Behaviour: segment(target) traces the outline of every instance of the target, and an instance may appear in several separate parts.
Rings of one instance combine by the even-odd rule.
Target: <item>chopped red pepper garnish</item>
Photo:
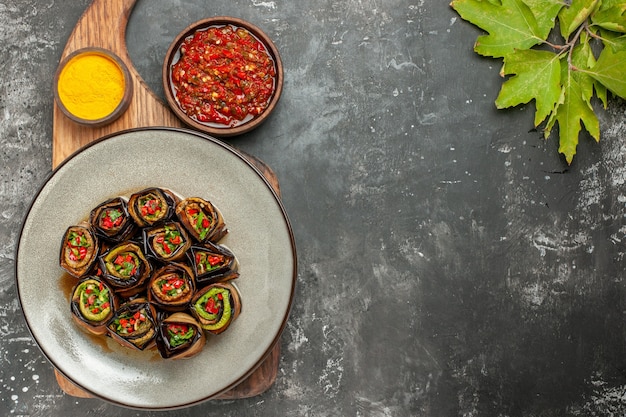
[[[219,312],[219,308],[217,304],[216,306],[216,302],[215,299],[211,297],[207,301],[205,305],[205,311],[206,311],[211,314],[218,314]]]
[[[161,211],[161,207],[160,202],[158,199],[151,198],[143,202],[143,204],[140,209],[141,213],[142,216],[146,217],[155,215],[156,213]]]
[[[213,255],[209,255],[208,258],[209,263],[211,266],[215,266],[221,263],[222,262],[222,258],[218,256]]]
[[[69,260],[73,262],[79,261],[83,260],[87,256],[90,245],[89,241],[85,235],[83,231],[72,231],[69,235],[66,242],[67,247],[68,251],[67,254]]]
[[[183,334],[187,333],[188,329],[188,326],[183,324],[171,324],[168,329],[173,333],[176,334]]]
[[[167,243],[164,243],[163,245],[163,249],[166,254],[170,254],[172,251]]]
[[[100,226],[105,229],[111,229],[120,225],[123,221],[122,212],[118,209],[108,209],[110,210],[105,210],[102,214],[100,218]]]

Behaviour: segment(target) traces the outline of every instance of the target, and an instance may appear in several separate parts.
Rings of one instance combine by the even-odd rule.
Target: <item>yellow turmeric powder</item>
[[[120,103],[124,95],[125,89],[125,83],[124,74],[116,62],[104,55],[96,52],[90,52],[77,55],[68,62],[61,71],[58,78],[58,95],[62,103],[69,112],[78,117],[89,120],[97,120],[107,116],[113,112]]]

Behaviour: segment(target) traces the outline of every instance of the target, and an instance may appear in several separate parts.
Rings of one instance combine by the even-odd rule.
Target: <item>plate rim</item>
[[[181,127],[152,126],[126,129],[106,134],[82,146],[74,151],[48,173],[46,177],[42,180],[30,201],[22,217],[14,251],[14,276],[20,313],[33,340],[42,354],[57,372],[78,388],[91,396],[121,407],[139,410],[153,411],[182,409],[208,401],[236,387],[251,375],[265,361],[277,344],[285,329],[293,307],[298,271],[296,242],[292,226],[281,198],[263,174],[243,153],[232,146],[214,137],[204,133]],[[24,311],[18,273],[20,249],[26,223],[35,204],[43,190],[59,170],[86,150],[92,147],[115,137],[135,132],[143,132],[145,131],[161,131],[186,134],[205,140],[224,149],[245,163],[260,178],[272,195],[278,207],[288,232],[292,256],[291,289],[288,305],[279,328],[270,344],[253,366],[239,378],[221,390],[211,394],[204,398],[175,405],[162,407],[156,407],[133,405],[111,399],[97,393],[79,384],[61,370],[43,348],[40,342],[31,329],[31,325]]]

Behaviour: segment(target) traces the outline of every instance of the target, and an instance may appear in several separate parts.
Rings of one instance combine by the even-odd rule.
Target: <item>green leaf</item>
[[[589,43],[588,35],[583,33],[580,38],[580,43],[573,48],[571,52],[570,62],[573,67],[578,70],[574,71],[570,67],[571,75],[580,86],[583,95],[583,99],[590,102],[594,91],[594,79],[584,72],[582,71],[591,69],[595,65],[596,61],[594,54]]]
[[[572,64],[579,69],[588,70],[594,67],[597,62],[590,44],[590,35],[583,31],[580,38],[580,43],[572,51]],[[598,81],[593,78],[587,73],[580,71],[576,71],[573,75],[582,86],[585,94],[585,98],[590,101],[593,95],[594,89],[597,96],[603,104],[604,108],[606,109],[608,105],[608,93],[606,87]]]
[[[561,97],[559,103],[551,117],[546,128],[545,135],[548,136],[553,125],[558,121],[559,129],[559,152],[564,155],[568,164],[571,164],[577,148],[579,136],[583,124],[592,137],[598,142],[600,138],[599,122],[588,99],[585,98],[585,94],[577,78],[570,69],[567,62],[563,60],[562,65],[562,80],[563,88]]]
[[[449,4],[462,18],[488,33],[478,37],[473,49],[480,55],[503,59],[501,74],[505,79],[495,103],[498,108],[508,108],[535,101],[535,126],[544,124],[544,136],[548,138],[554,127],[558,125],[559,137],[559,150],[565,157],[568,163],[572,162],[582,130],[586,130],[597,142],[600,138],[599,121],[591,104],[597,96],[606,109],[608,102],[608,91],[626,100],[626,0],[454,0]]]
[[[626,51],[621,51],[615,52],[611,47],[605,47],[602,51],[596,63],[589,71],[584,71],[589,75],[598,81],[614,94],[622,98],[626,99]]]
[[[561,66],[559,58],[556,54],[548,51],[533,50],[515,51],[505,57],[501,75],[510,75],[515,74],[504,83],[496,100],[496,106],[500,109],[525,104],[534,99],[536,105],[535,126],[539,125],[553,110],[561,92],[560,78],[561,74]]]
[[[590,17],[593,24],[615,32],[626,33],[626,3],[622,0],[603,0],[601,5],[597,11]]]
[[[602,30],[601,33],[602,41],[605,47],[609,47],[613,49],[613,52],[626,51],[626,35],[619,36],[616,32],[606,30]]]
[[[596,92],[597,97],[599,98],[603,105],[604,109],[608,109],[608,91],[604,85],[596,81],[595,83],[594,81],[594,88]]]
[[[494,4],[490,2],[477,0],[454,0],[450,5],[461,17],[489,33],[478,38],[473,48],[479,55],[494,57],[502,57],[513,52],[518,49],[527,49],[544,41],[541,36],[541,31],[531,10],[522,0],[502,0],[501,5]]]
[[[556,17],[561,9],[565,6],[562,0],[523,0],[525,4],[529,6],[536,19],[539,30],[539,36],[545,40],[555,25]]]
[[[561,35],[566,39],[579,28],[579,27],[594,11],[598,4],[599,0],[573,0],[570,6],[563,8],[558,15],[560,26]]]
[[[602,42],[605,47],[609,48],[613,48],[613,52],[626,51],[626,35],[622,35],[620,36],[615,32],[608,30],[601,30],[600,35],[602,38]]]

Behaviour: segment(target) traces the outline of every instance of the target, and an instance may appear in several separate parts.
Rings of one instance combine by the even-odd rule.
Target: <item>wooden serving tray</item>
[[[62,60],[76,50],[87,47],[100,47],[115,53],[128,67],[133,85],[133,97],[128,109],[120,118],[108,125],[94,128],[78,125],[65,116],[55,103],[53,110],[53,131],[52,164],[54,168],[81,147],[105,135],[133,128],[161,126],[170,127],[183,127],[182,123],[158,97],[150,90],[133,65],[127,50],[125,38],[128,19],[137,0],[94,0],[82,16],[70,36],[61,57]],[[217,399],[235,399],[256,396],[266,391],[275,382],[280,356],[280,344],[276,343],[259,367],[241,383],[232,389],[215,397]],[[94,396],[79,387],[55,370],[57,382],[65,393],[76,397],[89,398]],[[254,157],[245,155],[264,175],[280,197],[280,190],[276,175],[266,164]]]

